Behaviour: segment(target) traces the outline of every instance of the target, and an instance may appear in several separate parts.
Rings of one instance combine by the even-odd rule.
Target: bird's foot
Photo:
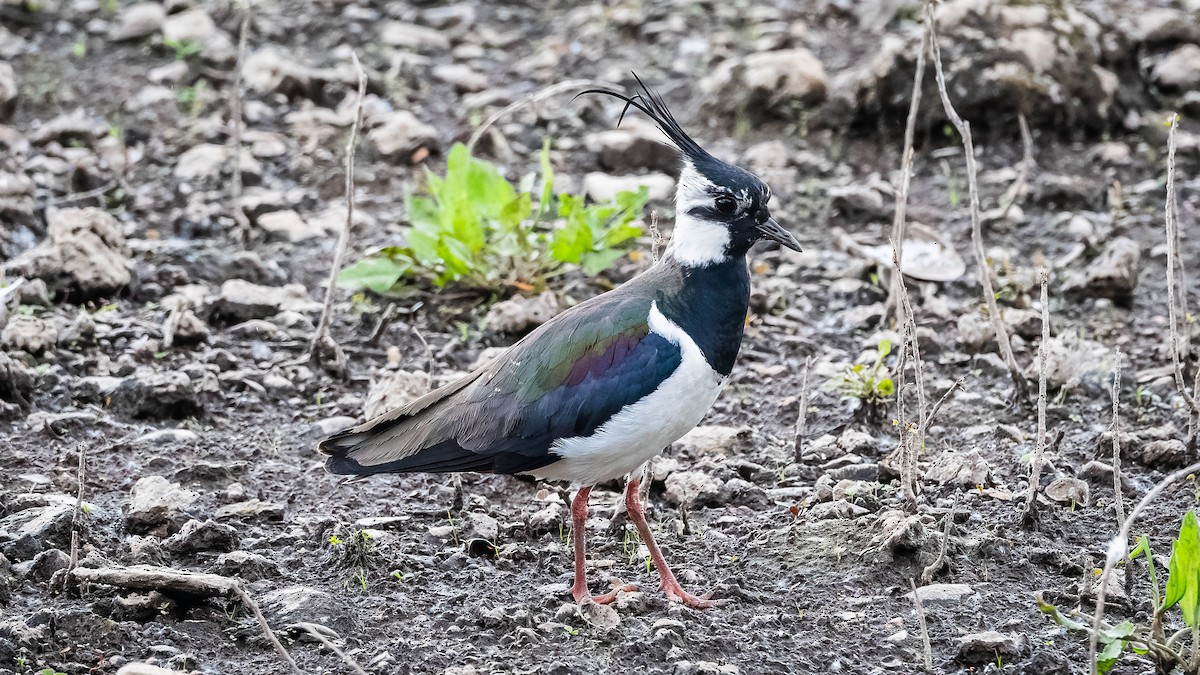
[[[634,592],[638,590],[637,586],[633,584],[621,584],[609,593],[593,596],[589,594],[586,586],[572,588],[572,595],[577,604],[583,604],[589,600],[597,604],[605,605],[613,603],[621,592]]]
[[[676,581],[668,582],[664,580],[661,587],[670,602],[679,602],[689,607],[699,609],[706,609],[718,607],[722,605],[724,601],[711,599],[711,592],[698,596],[686,592]]]

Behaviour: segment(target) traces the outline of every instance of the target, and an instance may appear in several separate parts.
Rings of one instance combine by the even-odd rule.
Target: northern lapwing
[[[577,602],[612,603],[617,592],[591,597],[586,584],[584,534],[589,492],[596,483],[629,475],[624,497],[627,513],[648,549],[667,598],[698,608],[715,606],[717,601],[685,592],[671,572],[645,518],[634,471],[699,423],[714,403],[731,372],[741,344],[748,309],[750,280],[746,255],[754,243],[767,239],[799,252],[799,242],[769,215],[770,190],[756,175],[711,156],[682,130],[660,96],[650,91],[638,80],[642,92],[629,95],[607,89],[587,91],[614,96],[650,117],[682,154],[673,237],[660,260],[624,285],[579,304],[551,319],[481,368],[406,405],[319,442],[329,472],[342,475],[420,472],[480,472],[529,475],[540,479],[568,481],[579,487],[571,508],[575,561],[572,594]]]

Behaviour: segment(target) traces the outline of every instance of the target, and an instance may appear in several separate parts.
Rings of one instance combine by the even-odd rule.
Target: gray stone
[[[115,218],[101,209],[88,208],[48,209],[47,216],[49,237],[39,245],[7,263],[4,268],[8,275],[43,279],[56,290],[71,289],[88,298],[116,291],[126,286],[131,280],[132,261],[129,257],[125,239]]]
[[[548,290],[534,297],[515,296],[495,304],[489,309],[486,318],[486,324],[489,329],[509,333],[522,333],[544,323],[559,313],[559,303],[553,291]]]
[[[160,30],[166,17],[166,9],[162,4],[151,2],[130,5],[122,9],[118,15],[109,33],[109,39],[116,41],[136,40],[150,36]]]
[[[748,427],[735,427],[723,425],[702,425],[694,428],[676,442],[680,455],[697,459],[703,457],[726,456],[738,452],[751,437],[753,431]]]
[[[218,27],[209,15],[203,9],[190,9],[169,16],[163,21],[162,30],[164,41],[179,43],[192,43],[200,47],[200,53],[205,59],[216,62],[232,62],[236,56],[236,50],[230,35]]]
[[[28,575],[31,579],[42,581],[50,580],[54,573],[67,568],[70,563],[70,558],[62,549],[53,548],[41,552],[32,559]]]
[[[270,239],[295,243],[314,239],[328,234],[323,228],[306,220],[293,210],[282,210],[262,214],[256,220],[256,225],[266,232]]]
[[[24,351],[32,355],[38,355],[48,351],[52,352],[58,341],[58,331],[54,324],[34,316],[21,315],[11,317],[0,333],[0,345],[12,349]]]
[[[262,597],[261,603],[263,610],[280,624],[313,623],[328,627],[340,635],[347,635],[354,627],[353,613],[346,601],[342,598],[326,592],[303,586],[292,586],[271,592]]]
[[[280,575],[280,569],[277,563],[262,555],[242,550],[235,550],[218,556],[213,572],[228,576],[236,576],[248,581],[253,581],[265,578],[274,577]]]
[[[1025,638],[1017,633],[1004,634],[994,631],[985,631],[968,635],[958,638],[959,643],[956,658],[963,662],[980,664],[987,663],[996,663],[998,656],[1010,659],[1020,656],[1024,652]]]
[[[640,175],[611,175],[599,172],[590,172],[584,176],[583,191],[595,202],[609,202],[615,199],[618,193],[625,191],[634,192],[644,186],[648,189],[649,198],[653,201],[666,201],[672,199],[676,185],[675,179],[668,175],[659,173]]]
[[[16,542],[24,539],[29,545],[20,545],[17,552],[26,555],[14,555],[19,559],[29,559],[49,545],[64,547],[69,546],[71,525],[74,508],[66,504],[49,504],[20,510],[0,519],[0,541]],[[6,547],[7,554],[10,547]]]
[[[1185,91],[1194,90],[1200,87],[1200,46],[1190,43],[1179,46],[1162,58],[1155,64],[1151,73],[1151,80],[1164,89],[1175,91]]]
[[[968,584],[940,583],[942,584],[931,584],[918,587],[916,593],[923,604],[949,604],[958,603],[976,593]],[[910,592],[904,596],[911,601],[914,593]]]
[[[489,81],[488,77],[463,64],[449,63],[443,63],[433,67],[431,73],[436,78],[454,86],[458,93],[477,92],[487,88]]]
[[[368,140],[372,142],[379,153],[387,157],[405,159],[420,147],[436,147],[437,129],[421,121],[412,113],[406,110],[397,110],[385,116],[381,124],[367,133]]]
[[[130,507],[125,521],[131,532],[142,533],[165,526],[173,530],[189,519],[185,512],[198,498],[198,494],[160,476],[146,476],[137,481],[131,491]]]
[[[222,284],[220,292],[213,305],[214,313],[224,318],[243,321],[251,319],[260,319],[269,317],[286,310],[304,313],[320,311],[321,304],[311,299],[306,288],[299,284],[291,284],[280,287],[259,285],[240,279],[230,279]]]
[[[797,48],[783,50],[761,52],[728,59],[720,64],[712,74],[701,82],[701,88],[709,94],[716,105],[726,110],[773,110],[781,112],[786,105],[798,102],[808,104],[824,101],[830,83],[821,62],[807,49]]]
[[[176,371],[157,372],[141,371],[120,381],[109,397],[108,405],[112,411],[134,418],[182,418],[198,412],[201,408],[195,389],[187,375]]]
[[[932,465],[926,473],[926,479],[942,484],[950,483],[964,487],[971,487],[990,484],[991,476],[991,469],[978,450],[974,449],[966,452],[945,452],[938,456],[932,461]]]
[[[237,546],[238,538],[237,530],[231,526],[211,520],[189,520],[182,526],[181,530],[163,541],[163,547],[169,551],[182,554],[211,551],[219,551],[226,552],[234,550]]]
[[[1067,504],[1087,505],[1089,497],[1089,485],[1084,481],[1077,478],[1059,477],[1045,487],[1044,492],[1047,497],[1054,501]]]
[[[665,481],[665,497],[672,503],[688,507],[711,504],[716,503],[721,491],[721,485],[717,480],[707,473],[699,471],[677,471],[670,474]]]
[[[590,133],[585,138],[585,144],[588,150],[596,154],[599,163],[605,170],[620,173],[625,173],[636,170],[651,170],[661,172],[668,172],[676,170],[678,164],[677,153],[665,144],[664,135],[654,127],[648,124],[626,120],[620,128]]]
[[[199,435],[190,430],[184,429],[161,429],[144,434],[133,441],[135,443],[156,446],[162,446],[180,444],[193,444],[199,441]]]
[[[381,376],[374,380],[369,388],[364,408],[364,414],[367,419],[371,419],[379,415],[401,407],[430,391],[430,382],[428,376],[421,371],[398,370],[396,371],[385,371]]]
[[[14,69],[12,65],[4,61],[0,61],[0,119],[6,118],[11,112],[15,106],[19,91]]]
[[[450,42],[448,38],[437,30],[423,26],[399,21],[389,21],[381,26],[379,32],[379,40],[385,45],[417,51],[436,50],[444,50],[450,48]]]
[[[208,143],[201,143],[187,149],[177,158],[173,174],[178,180],[217,181],[231,163],[232,149],[227,146]],[[243,151],[239,157],[239,166],[244,176],[260,176],[262,170],[260,165],[249,152]]]

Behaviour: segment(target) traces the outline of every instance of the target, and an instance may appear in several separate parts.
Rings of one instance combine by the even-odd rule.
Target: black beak
[[[803,251],[795,237],[772,218],[768,218],[766,221],[758,225],[757,228],[762,238],[777,242],[783,246],[798,252]]]

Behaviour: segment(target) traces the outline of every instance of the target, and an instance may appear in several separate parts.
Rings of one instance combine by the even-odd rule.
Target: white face
[[[730,232],[724,223],[704,219],[689,215],[689,211],[696,207],[711,205],[717,186],[699,174],[689,162],[685,163],[680,175],[676,199],[676,217],[673,235],[665,254],[686,266],[704,266],[721,261],[726,257],[726,250],[730,240]],[[743,193],[740,198],[748,200],[748,196]],[[736,200],[739,195],[733,195]]]

